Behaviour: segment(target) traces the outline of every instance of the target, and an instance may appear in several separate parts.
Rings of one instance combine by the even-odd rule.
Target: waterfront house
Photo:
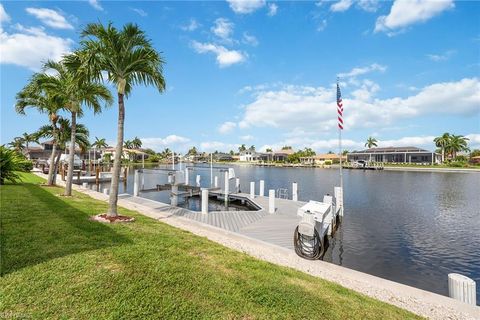
[[[300,160],[301,164],[306,165],[324,165],[327,161],[327,164],[337,163],[340,161],[340,157],[336,154],[318,154],[318,155],[307,157],[300,157]],[[342,156],[342,160],[346,162],[346,156]]]
[[[266,154],[257,152],[254,150],[249,150],[251,149],[240,152],[239,157],[239,161],[246,162],[265,161],[267,160]]]
[[[53,140],[48,140],[50,141],[45,141],[39,144],[39,146],[29,146],[26,152],[28,158],[34,161],[45,161],[49,159],[52,153],[53,147]],[[82,152],[81,148],[75,148],[75,154],[82,160],[88,159],[88,154]],[[57,152],[63,152],[64,154],[68,153],[68,150],[59,150],[57,147]]]
[[[347,161],[352,162],[361,160],[363,161],[387,163],[405,163],[430,164],[441,163],[441,156],[440,154],[416,147],[388,147],[384,148],[372,148],[361,151],[354,151],[347,154]]]
[[[269,152],[272,161],[280,162],[284,162],[287,161],[288,156],[289,156],[295,153],[296,152],[292,149],[290,148],[288,149],[284,149],[270,153]]]
[[[233,156],[227,153],[217,153],[212,155],[215,161],[233,161]]]

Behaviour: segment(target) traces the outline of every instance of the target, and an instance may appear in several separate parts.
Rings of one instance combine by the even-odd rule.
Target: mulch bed
[[[119,223],[132,222],[136,219],[135,218],[126,216],[119,215],[114,217],[111,217],[106,214],[100,214],[90,218],[90,220],[95,221],[106,223]]]

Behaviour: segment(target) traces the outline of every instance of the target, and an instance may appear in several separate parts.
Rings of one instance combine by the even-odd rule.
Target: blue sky
[[[480,3],[472,1],[405,1],[379,2],[375,0],[302,2],[236,1],[198,2],[120,2],[91,0],[66,2],[19,2],[3,1],[0,8],[1,128],[0,144],[7,143],[22,133],[34,131],[46,122],[46,116],[31,110],[24,117],[14,112],[15,95],[46,59],[57,59],[78,46],[80,32],[87,23],[112,21],[118,28],[128,22],[135,22],[146,32],[165,59],[166,93],[160,94],[153,88],[137,87],[126,102],[126,140],[139,136],[146,146],[159,151],[169,147],[182,152],[194,145],[205,151],[236,149],[239,144],[255,145],[258,149],[291,145],[297,148],[311,147],[320,153],[337,149],[335,79],[340,75],[345,115],[344,145],[348,150],[361,149],[368,135],[376,137],[382,146],[400,146],[411,145],[433,149],[432,138],[445,132],[468,135],[472,147],[480,148]],[[89,110],[80,121],[89,127],[92,136],[104,137],[113,144],[116,136],[117,110],[115,105],[95,117]]]

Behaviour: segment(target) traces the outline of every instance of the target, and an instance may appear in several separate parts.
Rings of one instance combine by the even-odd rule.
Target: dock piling
[[[208,214],[208,196],[209,192],[207,188],[202,188],[201,191],[201,209],[202,214]]]
[[[229,186],[229,172],[227,171],[225,171],[224,175],[225,179],[224,177],[225,183],[225,204],[229,203],[228,202]]]
[[[254,199],[255,195],[255,182],[251,181],[253,182],[250,182],[250,198],[253,199]]]
[[[334,194],[335,198],[336,208],[340,208],[339,214],[341,219],[342,217],[343,219],[343,211],[344,213],[343,206],[343,191],[342,187],[334,187]]]
[[[199,175],[197,175],[196,178],[196,183],[197,187],[200,187],[201,180],[201,176]]]
[[[452,298],[474,306],[476,305],[476,285],[475,281],[467,277],[460,274],[454,273],[449,273],[448,276],[448,282],[449,296]]]
[[[260,180],[259,185],[259,196],[262,196],[263,198],[264,194],[264,180]]]
[[[275,191],[274,189],[270,189],[269,192],[269,213],[272,214],[275,212]]]
[[[135,170],[134,173],[134,189],[133,193],[134,197],[138,197],[139,193],[139,187],[140,183],[139,174],[139,170]]]
[[[185,171],[185,185],[189,185],[189,170],[186,166]]]
[[[218,176],[215,176],[214,179],[214,187],[217,188],[218,188]]]
[[[236,194],[237,193],[241,192],[240,191],[240,178],[236,178],[235,183]]]
[[[171,205],[173,206],[177,206],[178,204],[178,185],[174,184],[171,189]],[[203,199],[202,200],[203,202]]]
[[[293,182],[292,185],[292,200],[294,201],[298,201],[298,184],[295,182]]]

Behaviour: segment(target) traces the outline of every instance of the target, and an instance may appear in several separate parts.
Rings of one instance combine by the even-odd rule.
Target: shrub
[[[451,167],[466,167],[469,165],[464,161],[452,161],[448,163],[448,166]]]
[[[454,160],[456,162],[467,162],[468,160],[467,156],[461,155],[457,156]]]
[[[325,160],[324,163],[324,165],[332,165],[332,160]]]
[[[5,181],[9,181],[13,183],[16,183],[20,181],[20,176],[16,173],[19,171],[30,171],[33,167],[32,162],[26,159],[24,155],[21,154],[14,150],[10,150],[3,145],[0,148],[0,184],[4,185]]]
[[[157,155],[149,155],[149,157],[145,160],[148,162],[158,162],[160,161],[160,157]]]

